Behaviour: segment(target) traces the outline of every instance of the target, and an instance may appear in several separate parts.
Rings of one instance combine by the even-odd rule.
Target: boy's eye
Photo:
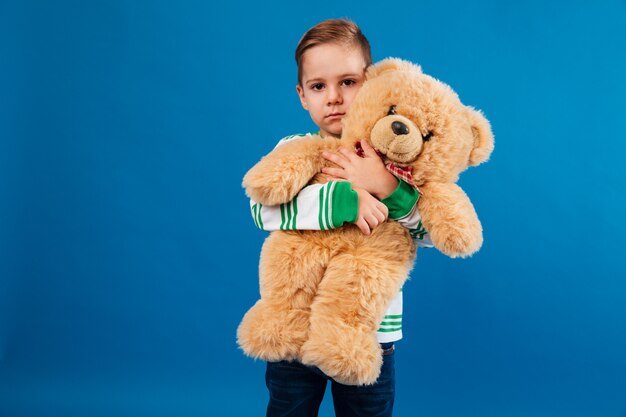
[[[351,79],[346,79],[348,80],[343,80],[342,83],[347,86],[350,86],[356,84],[356,81]]]
[[[324,88],[324,84],[322,83],[316,83],[311,85],[311,89],[316,90],[314,91],[319,91],[323,89]]]

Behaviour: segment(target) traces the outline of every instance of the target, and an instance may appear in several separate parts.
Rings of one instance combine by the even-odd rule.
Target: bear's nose
[[[409,132],[409,128],[403,123],[398,121],[394,121],[391,125],[392,131],[397,135],[407,135]]]

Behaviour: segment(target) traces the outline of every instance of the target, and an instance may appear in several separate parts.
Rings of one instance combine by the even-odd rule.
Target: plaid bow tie
[[[404,181],[416,189],[418,189],[417,185],[414,183],[412,175],[412,167],[410,166],[406,167],[400,166],[390,162],[389,162],[385,164],[385,166],[389,172],[390,172],[395,176]],[[355,144],[355,149],[358,156],[362,157],[364,156],[364,152],[362,147],[360,141]],[[382,157],[384,155],[377,151],[378,155]]]
[[[404,181],[413,187],[413,188],[418,189],[417,185],[414,183],[412,175],[412,167],[404,167],[396,165],[392,163],[388,163],[384,166],[386,166],[387,170],[400,179]]]

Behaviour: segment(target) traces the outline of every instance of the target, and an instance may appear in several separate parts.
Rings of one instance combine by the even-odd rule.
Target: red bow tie
[[[414,183],[412,175],[412,166],[404,167],[396,165],[392,163],[388,163],[384,166],[386,166],[387,170],[400,179],[404,181],[416,189],[418,189],[417,185]]]

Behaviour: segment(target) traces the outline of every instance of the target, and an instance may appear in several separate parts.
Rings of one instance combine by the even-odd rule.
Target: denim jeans
[[[267,409],[267,417],[314,417],[318,415],[319,408],[325,392],[327,381],[331,381],[331,389],[336,417],[355,417],[359,416],[378,417],[391,417],[395,395],[395,382],[394,349],[393,343],[383,343],[383,363],[380,376],[375,384],[367,386],[352,386],[339,384],[324,374],[317,368],[304,365],[298,362],[292,362],[284,361],[267,363],[266,376],[266,384],[268,388],[270,397]]]

